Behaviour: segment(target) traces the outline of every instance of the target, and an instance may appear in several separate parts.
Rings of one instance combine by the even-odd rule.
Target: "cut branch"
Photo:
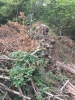
[[[31,98],[23,95],[18,92],[15,91],[6,87],[4,84],[0,83],[0,88],[7,91],[17,95],[20,97],[24,98],[28,100],[31,100]]]

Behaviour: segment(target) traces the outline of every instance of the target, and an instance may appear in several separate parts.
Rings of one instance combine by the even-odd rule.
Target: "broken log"
[[[40,32],[44,35],[48,35],[47,34],[49,30],[47,26],[43,24],[41,24],[39,30],[40,28]]]
[[[56,61],[56,66],[61,68],[62,69],[66,70],[64,71],[69,71],[71,73],[75,75],[75,70],[74,66],[70,64],[66,64],[62,62],[58,61]]]

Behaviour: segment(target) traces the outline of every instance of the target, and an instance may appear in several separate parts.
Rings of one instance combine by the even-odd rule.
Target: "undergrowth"
[[[50,92],[50,89],[54,89],[54,92],[57,88],[56,87],[57,84],[56,83],[57,81],[60,85],[65,77],[63,77],[63,76],[59,70],[56,70],[56,74],[53,74],[55,73],[49,71],[47,72],[45,71],[45,67],[47,67],[47,62],[46,64],[45,59],[41,58],[38,57],[38,56],[27,53],[22,51],[17,51],[19,52],[14,52],[10,53],[10,54],[14,60],[10,63],[14,66],[11,67],[13,68],[9,70],[10,77],[13,84],[16,90],[19,85],[21,87],[24,94],[24,95],[29,96],[33,99],[31,100],[44,100],[45,96],[46,97],[48,96],[44,93],[47,91]],[[31,81],[32,79],[34,83],[34,85],[36,88],[38,92],[38,96],[37,94],[36,96],[32,86]],[[20,100],[22,99],[17,96],[16,97],[15,95],[14,100]]]
[[[19,86],[21,86],[25,95],[28,95],[30,93],[32,95],[34,95],[34,93],[31,87],[31,80],[32,78],[35,84],[38,88],[38,89],[40,92],[38,96],[33,96],[33,99],[36,100],[42,100],[39,98],[42,98],[42,93],[44,88],[44,90],[48,89],[46,85],[45,86],[45,82],[44,79],[45,81],[44,74],[44,67],[46,64],[44,60],[45,59],[38,58],[37,56],[33,55],[27,53],[22,51],[17,51],[19,52],[13,52],[10,54],[15,60],[11,62],[13,66],[13,68],[9,70],[10,77],[13,84],[16,88]],[[23,88],[24,87],[26,88]]]

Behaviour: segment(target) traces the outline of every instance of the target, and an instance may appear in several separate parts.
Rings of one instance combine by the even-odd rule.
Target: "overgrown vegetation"
[[[44,80],[45,79],[44,72],[44,68],[43,63],[45,66],[45,64],[44,60],[41,59],[34,55],[29,54],[22,51],[17,51],[19,52],[15,52],[11,53],[12,56],[15,60],[16,58],[16,60],[12,62],[13,66],[12,70],[11,68],[9,72],[11,80],[12,81],[14,86],[16,87],[21,86],[23,89],[23,93],[24,91],[25,95],[28,95],[29,91],[33,96],[34,99],[36,97],[37,99],[35,100],[41,100],[42,96],[42,92],[44,92],[43,89],[47,90],[45,89],[47,89],[47,85]],[[35,96],[32,94],[34,94],[32,89],[31,88],[31,80],[33,80],[37,87],[39,87],[40,90],[41,88],[40,92],[41,93],[37,95],[39,96]],[[23,88],[24,87],[26,88]]]
[[[58,69],[57,68],[55,72],[53,71],[48,71],[47,73],[45,69],[47,69],[47,62],[46,64],[45,59],[40,58],[36,55],[34,55],[27,53],[23,51],[16,51],[18,52],[14,52],[10,53],[10,55],[13,59],[10,63],[11,66],[12,64],[12,68],[7,70],[10,70],[8,71],[10,78],[11,83],[14,83],[11,85],[15,87],[15,90],[17,90],[19,86],[20,86],[25,96],[29,96],[33,99],[31,100],[42,100],[46,97],[47,97],[46,91],[47,92],[51,92],[50,90],[52,89],[53,91],[58,92],[58,88],[56,88],[56,84],[57,86],[57,87],[62,83],[63,79],[67,79],[67,77],[62,75],[61,72],[62,71]],[[23,99],[18,96],[16,96],[15,95],[14,100],[21,100]],[[9,67],[8,65],[7,67]],[[1,100],[1,96],[0,98]],[[12,99],[12,96],[11,97]]]
[[[65,83],[66,85],[66,79],[69,84],[69,82],[68,78],[64,72],[68,71],[73,74],[75,74],[74,70],[74,66],[72,63],[74,62],[75,48],[74,42],[69,40],[68,39],[61,36],[62,35],[65,35],[71,37],[74,41],[75,37],[75,12],[74,14],[75,8],[75,1],[73,0],[23,0],[0,0],[0,25],[4,24],[10,20],[14,21],[19,22],[17,23],[8,22],[12,24],[7,24],[6,28],[11,27],[10,31],[10,32],[7,31],[9,30],[2,31],[1,29],[1,32],[3,36],[1,39],[0,45],[1,49],[0,57],[0,73],[1,71],[0,78],[0,100],[5,100],[3,99],[10,100],[23,100],[23,96],[25,96],[31,98],[31,100],[54,100],[56,97],[65,98],[64,94],[66,94],[64,88],[66,88]],[[40,20],[46,23],[52,28],[54,28],[55,31],[57,35],[61,35],[59,36],[57,37],[56,35],[50,34],[51,37],[49,37],[49,34],[43,34],[43,27],[39,34],[38,34],[40,26],[39,29],[36,24],[32,26],[32,23],[37,20]],[[32,42],[32,46],[33,44],[37,45],[33,42],[36,42],[37,42],[38,39],[40,43],[40,47],[36,48],[39,50],[36,50],[32,53],[25,52],[21,50],[17,51],[19,46],[21,46],[21,49],[27,47],[27,51],[31,52],[31,50],[28,50],[28,46],[31,46],[30,42]],[[2,39],[4,39],[4,36],[7,42],[7,37],[10,37],[11,42],[10,44],[10,40],[6,45],[5,43]],[[13,39],[12,40],[11,35],[10,35],[6,35],[11,32],[13,34],[14,32],[18,35],[14,35],[13,36],[17,38]],[[18,36],[19,34],[20,39],[19,37],[20,42],[18,45],[12,43],[15,42],[16,39],[18,43]],[[27,30],[24,29],[28,28],[29,33],[30,37],[29,38],[27,34],[25,38],[25,35]],[[15,29],[21,30],[16,32],[16,31],[12,29],[16,28]],[[20,36],[21,33],[24,33],[23,36]],[[62,83],[62,88],[59,89],[59,88]],[[10,90],[13,96],[9,94]],[[24,25],[29,25],[25,28]],[[13,90],[16,91],[16,93],[12,92]],[[71,66],[72,64],[73,68],[71,70]],[[69,91],[67,93],[72,95]],[[22,29],[19,29],[21,25]],[[5,55],[1,54],[3,53],[7,54]],[[26,44],[27,40],[29,43]],[[17,52],[12,52],[10,51],[15,51]],[[15,46],[16,47],[18,48],[16,50]],[[65,100],[70,100],[70,98],[68,99]],[[13,50],[13,46],[15,49]],[[52,96],[50,96],[50,92]],[[13,24],[16,26],[14,27]],[[19,27],[15,28],[17,26]],[[36,35],[36,36],[33,35],[37,34]],[[34,49],[36,49],[35,46]],[[18,95],[17,90],[18,92],[19,93]],[[20,34],[17,33],[19,32]],[[30,40],[35,40],[33,41]],[[61,92],[62,89],[62,94]]]
[[[43,66],[44,61],[43,60],[38,58],[37,56],[31,55],[22,51],[18,51],[20,52],[15,52],[11,53],[12,57],[15,59],[17,59],[17,61],[14,61],[13,64],[13,70],[12,68],[9,72],[11,77],[11,81],[12,80],[14,85],[17,87],[19,85],[23,86],[21,85],[26,84],[26,82],[30,81],[31,77],[33,77],[34,74],[34,77],[36,73],[34,72],[38,72],[38,69],[41,69],[42,64]],[[37,79],[37,76],[36,77]]]

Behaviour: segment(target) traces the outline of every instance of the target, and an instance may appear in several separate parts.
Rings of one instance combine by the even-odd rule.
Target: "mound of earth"
[[[73,63],[75,63],[75,42],[73,40],[66,36],[59,36],[55,35],[52,29],[50,28],[49,27],[49,32],[46,33],[48,34],[43,35],[45,34],[42,34],[41,30],[40,32],[41,21],[40,23],[39,21],[35,23],[31,26],[33,27],[30,27],[29,33],[28,33],[31,38],[35,37],[37,41],[38,39],[42,45],[44,45],[48,53],[48,55],[51,55],[54,60],[56,61],[59,60],[57,61],[61,60],[59,61],[65,61]]]
[[[43,46],[46,50],[41,54],[44,55],[53,56],[51,57],[55,60],[65,61],[65,59],[68,63],[70,61],[74,63],[75,61],[75,50],[74,52],[75,46],[75,42],[73,42],[70,38],[63,36],[57,36],[55,35],[54,37],[54,31],[53,33],[50,28],[49,30],[50,31],[45,34],[42,33],[40,29],[41,23],[42,22],[37,21],[39,22],[36,22],[33,24],[29,26],[24,26],[20,24],[17,22],[10,22],[10,20],[7,24],[0,27],[0,52],[4,52],[3,53],[15,51],[22,50],[28,52],[30,52],[34,50],[42,45],[41,47],[43,48]]]
[[[2,53],[8,52],[20,50],[27,51],[29,52],[30,51],[38,45],[38,41],[34,40],[33,40],[30,38],[29,37],[26,32],[26,26],[24,26],[20,24],[17,22],[9,22],[5,25],[2,25],[0,28],[0,52],[4,52]]]

